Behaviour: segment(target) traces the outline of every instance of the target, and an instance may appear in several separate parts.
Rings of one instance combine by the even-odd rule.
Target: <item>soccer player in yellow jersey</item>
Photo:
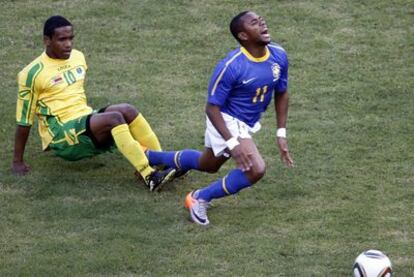
[[[45,51],[18,74],[18,84],[19,88],[16,113],[16,119],[17,123],[12,171],[17,175],[23,175],[29,172],[30,168],[23,160],[25,147],[35,115],[37,118],[43,150],[52,149],[58,157],[73,161],[103,153],[116,146],[120,153],[130,162],[143,178],[151,191],[159,190],[163,184],[171,179],[175,172],[174,168],[161,171],[157,171],[150,166],[142,148],[146,148],[159,151],[161,147],[157,137],[144,117],[134,106],[125,103],[108,106],[97,111],[93,110],[87,103],[84,91],[84,84],[87,68],[84,56],[80,51],[72,49],[74,36],[72,24],[62,16],[51,16],[44,24],[44,37]]]

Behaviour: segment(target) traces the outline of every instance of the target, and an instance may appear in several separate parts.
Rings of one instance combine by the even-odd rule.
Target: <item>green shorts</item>
[[[69,161],[74,161],[95,156],[109,151],[110,153],[115,147],[114,143],[112,140],[104,145],[98,145],[89,128],[89,119],[93,113],[64,123],[59,122],[55,117],[51,117],[47,120],[49,129],[54,135],[53,141],[49,144],[49,148],[54,151],[55,155]]]

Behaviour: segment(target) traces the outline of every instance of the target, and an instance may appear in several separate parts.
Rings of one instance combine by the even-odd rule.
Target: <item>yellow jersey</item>
[[[55,117],[58,123],[63,123],[80,117],[92,112],[92,108],[88,106],[84,89],[84,82],[87,69],[87,65],[83,53],[73,49],[68,59],[52,59],[44,52],[21,71],[17,75],[19,89],[16,108],[16,121],[18,125],[29,126],[33,124],[35,116],[37,116],[39,131],[42,141],[42,149],[45,150],[53,138],[53,132],[49,130],[47,121],[51,117]]]

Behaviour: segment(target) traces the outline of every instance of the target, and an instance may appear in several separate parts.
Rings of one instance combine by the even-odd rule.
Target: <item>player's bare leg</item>
[[[191,218],[196,223],[204,226],[209,224],[207,213],[210,201],[213,199],[225,197],[225,196],[234,194],[245,188],[254,184],[264,176],[265,172],[265,163],[252,139],[240,139],[240,145],[245,153],[246,153],[251,163],[249,170],[244,172],[238,168],[231,171],[224,177],[199,190],[191,192],[186,196],[185,203],[185,207],[189,210]],[[222,156],[220,157],[214,157],[211,150],[209,151],[205,151],[202,156],[203,158],[202,168],[209,172],[216,172],[228,158]]]
[[[210,173],[216,173],[227,160],[229,160],[230,156],[228,155],[226,156],[222,155],[217,157],[215,156],[213,150],[210,148],[206,147],[202,153],[199,159],[199,170],[202,171]]]
[[[257,182],[265,175],[266,167],[265,163],[254,142],[252,139],[240,139],[239,141],[245,148],[249,156],[252,163],[250,170],[245,172],[246,175],[252,184],[254,184]]]

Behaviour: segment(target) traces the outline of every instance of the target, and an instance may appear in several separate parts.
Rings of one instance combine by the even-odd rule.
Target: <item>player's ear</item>
[[[43,41],[45,46],[50,46],[51,42],[51,38],[45,35],[43,37]]]
[[[239,40],[243,41],[248,39],[247,34],[244,32],[239,32],[237,36],[238,36]]]

